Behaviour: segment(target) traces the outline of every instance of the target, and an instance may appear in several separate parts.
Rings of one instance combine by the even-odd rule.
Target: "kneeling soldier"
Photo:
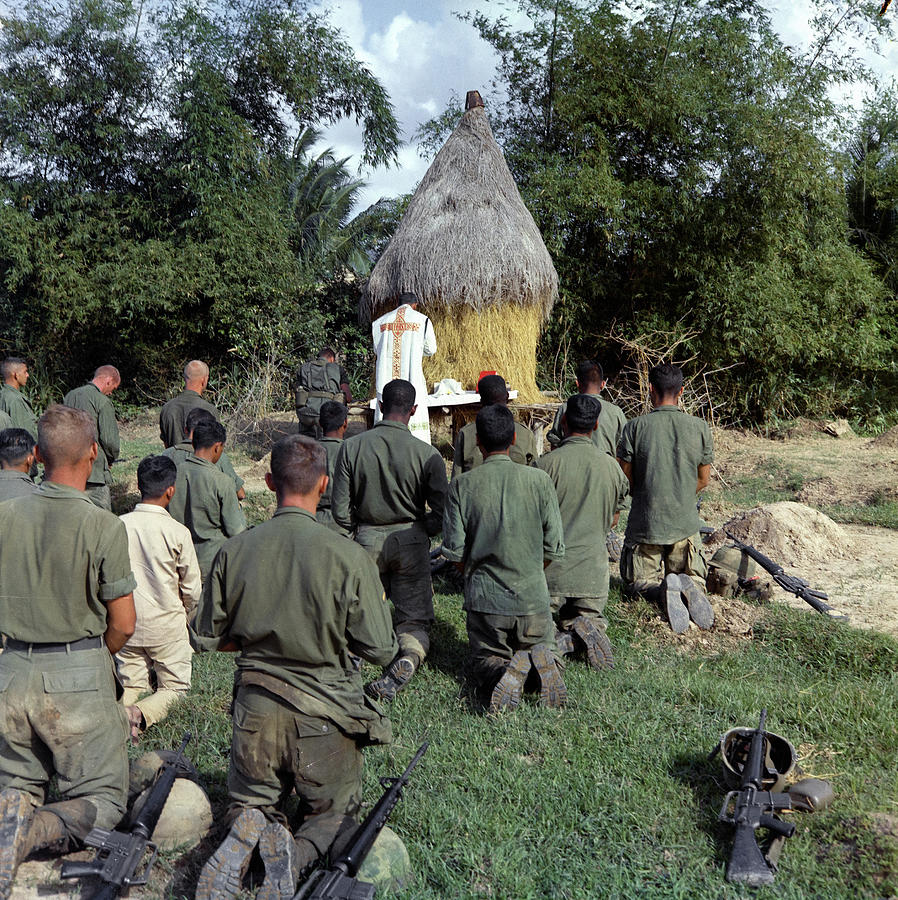
[[[378,706],[364,695],[360,674],[349,659],[352,653],[380,666],[389,663],[398,650],[377,569],[363,548],[315,522],[315,509],[327,483],[325,450],[308,436],[291,435],[275,444],[266,483],[278,496],[274,518],[228,541],[218,553],[205,588],[196,621],[197,638],[206,648],[238,651],[230,768],[228,778],[230,833],[200,873],[196,900],[236,895],[257,842],[267,870],[258,898],[292,898],[299,874],[326,854],[339,836],[344,836],[360,806],[362,779],[362,746],[391,740],[390,724]],[[292,835],[286,828],[285,801],[295,788],[302,818]]]

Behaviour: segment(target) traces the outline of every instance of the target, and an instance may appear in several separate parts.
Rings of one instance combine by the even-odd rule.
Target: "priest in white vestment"
[[[422,362],[423,356],[431,356],[436,352],[437,346],[433,326],[428,317],[417,311],[418,299],[414,293],[404,293],[400,295],[401,306],[372,322],[372,338],[377,357],[375,378],[377,401],[375,412],[375,423],[382,419],[379,406],[384,386],[394,379],[400,378],[411,382],[415,386],[417,410],[409,423],[409,429],[414,436],[429,444],[430,438],[429,413],[427,403],[427,385],[423,375]]]

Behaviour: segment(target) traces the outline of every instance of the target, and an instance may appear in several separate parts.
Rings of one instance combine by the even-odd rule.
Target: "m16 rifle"
[[[356,880],[357,873],[399,799],[412,771],[418,763],[429,746],[426,741],[419,748],[403,774],[398,777],[382,777],[380,781],[385,791],[357,831],[350,845],[331,867],[316,869],[300,886],[293,900],[372,900],[375,894],[375,885]]]
[[[773,883],[776,864],[783,838],[791,837],[796,827],[776,817],[776,811],[793,809],[790,794],[763,790],[763,767],[766,750],[765,726],[767,710],[761,711],[759,727],[752,733],[749,752],[743,768],[740,789],[728,792],[719,815],[720,821],[733,825],[735,829],[734,841],[726,873],[726,881],[741,882],[756,886]],[[765,828],[774,836],[767,853],[761,852],[756,833],[758,828]]]
[[[146,801],[135,818],[129,831],[111,831],[97,828],[91,829],[83,843],[98,850],[94,860],[85,862],[64,862],[60,874],[61,878],[68,879],[96,876],[102,881],[99,890],[91,896],[91,900],[112,900],[132,886],[145,885],[158,855],[158,846],[150,840],[155,829],[176,778],[191,771],[183,759],[183,753],[192,736],[186,731],[175,759],[160,768]],[[149,859],[143,863],[149,851]]]
[[[794,594],[806,602],[817,611],[834,619],[847,620],[847,616],[842,614],[825,602],[829,597],[824,592],[811,589],[809,583],[803,579],[786,574],[782,566],[770,559],[754,547],[740,541],[727,531],[727,536],[737,549],[745,553],[770,574],[778,585],[783,589]]]

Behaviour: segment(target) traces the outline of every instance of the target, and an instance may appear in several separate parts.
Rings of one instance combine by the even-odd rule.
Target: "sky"
[[[452,92],[463,99],[467,90],[479,89],[489,107],[488,85],[495,72],[496,55],[470,25],[460,21],[452,14],[473,9],[521,18],[514,3],[499,0],[320,0],[319,7],[327,11],[332,24],[341,30],[358,57],[383,84],[393,102],[406,142],[400,150],[398,167],[360,170],[359,175],[369,183],[357,204],[361,210],[382,197],[390,197],[414,190],[430,163],[421,157],[412,137],[419,124],[444,110]],[[804,48],[812,41],[807,3],[778,0],[769,4],[774,25],[787,45]],[[354,122],[343,121],[325,130],[319,149],[331,146],[339,158],[349,157],[354,171],[361,156],[361,131]],[[870,66],[883,73],[898,73],[898,45],[893,43],[884,48],[884,57],[867,56]],[[849,95],[857,103],[863,98],[859,90]]]

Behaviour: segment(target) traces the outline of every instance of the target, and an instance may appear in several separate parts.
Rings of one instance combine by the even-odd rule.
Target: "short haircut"
[[[340,428],[348,420],[348,407],[344,404],[333,400],[322,403],[319,413],[319,422],[323,433],[327,434]]]
[[[383,388],[382,397],[383,414],[397,414],[407,415],[415,404],[416,393],[414,385],[403,379],[394,379]]]
[[[192,444],[195,450],[202,449],[207,449],[220,442],[223,443],[226,441],[226,430],[222,424],[213,419],[200,421],[193,430]]]
[[[600,386],[604,379],[604,375],[602,367],[599,363],[592,360],[584,360],[576,367],[576,378],[581,387],[587,385]]]
[[[420,302],[419,297],[415,293],[411,292],[402,292],[399,296],[400,304],[411,304]]]
[[[105,364],[96,369],[93,375],[93,379],[110,377],[114,379],[116,383],[121,384],[121,378],[119,370],[114,366]]]
[[[515,433],[515,424],[513,415],[506,405],[494,404],[483,408],[478,413],[476,419],[476,432],[484,452],[489,453],[506,450],[512,445]]]
[[[677,366],[665,363],[653,367],[649,373],[649,382],[661,397],[669,397],[678,393],[683,386],[683,374],[681,369]]]
[[[336,358],[335,351],[331,347],[327,346],[322,348],[318,355],[318,358],[325,359],[333,362]]]
[[[480,398],[482,406],[486,406],[498,403],[504,404],[508,399],[508,392],[507,385],[503,377],[496,374],[483,376],[478,383],[477,388]]]
[[[586,394],[577,394],[568,398],[565,415],[569,433],[588,434],[596,427],[601,408],[601,404],[596,397]]]
[[[139,464],[137,470],[137,477],[138,487],[143,499],[155,499],[161,497],[167,489],[175,484],[177,473],[177,468],[173,460],[163,455],[151,455],[144,458]]]
[[[217,421],[215,415],[208,410],[201,407],[195,407],[188,412],[185,421],[185,428],[186,434],[190,434],[200,422],[207,421]]]
[[[0,431],[0,464],[11,466],[17,466],[22,464],[29,454],[33,453],[35,442],[34,436],[25,429],[17,428],[8,428]]]
[[[0,362],[0,375],[4,380],[9,378],[18,370],[23,367],[27,367],[27,363],[24,359],[16,357],[9,357]]]
[[[38,422],[38,449],[47,467],[51,469],[61,465],[71,465],[79,463],[90,451],[92,445],[98,441],[96,427],[93,417],[86,411],[55,404],[48,408]]]
[[[183,376],[186,381],[192,381],[209,375],[209,368],[207,364],[200,360],[190,360],[185,366],[183,372]]]
[[[287,436],[276,442],[271,452],[271,472],[277,494],[290,493],[304,495],[311,493],[321,477],[327,473],[326,452],[323,446],[310,437],[296,434]]]

